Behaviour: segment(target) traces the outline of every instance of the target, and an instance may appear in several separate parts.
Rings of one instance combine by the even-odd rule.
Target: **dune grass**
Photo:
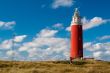
[[[0,73],[110,73],[110,62],[98,61],[77,61],[72,63],[74,64],[69,64],[69,61],[47,61],[43,62],[45,61],[41,62],[28,62],[24,61],[26,62],[22,62],[14,61],[15,62],[9,61],[0,61]]]

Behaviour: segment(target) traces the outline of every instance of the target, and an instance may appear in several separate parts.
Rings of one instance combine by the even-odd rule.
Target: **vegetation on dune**
[[[110,73],[110,62],[98,61],[76,61],[72,63],[74,64],[69,64],[69,61],[47,61],[43,62],[45,61],[41,62],[19,62],[15,61],[17,62],[5,61],[0,61],[0,73]]]

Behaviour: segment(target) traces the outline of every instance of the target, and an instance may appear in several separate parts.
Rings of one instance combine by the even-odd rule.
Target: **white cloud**
[[[84,43],[84,47],[82,47],[89,51],[95,51],[102,50],[103,48],[103,50],[108,48],[107,45],[108,47],[108,43],[98,43],[86,42],[88,43]],[[110,47],[110,46],[109,45],[109,47]]]
[[[13,39],[11,39],[5,40],[0,43],[0,49],[5,49],[3,50],[12,49],[12,46],[14,45],[15,47],[20,46],[16,43],[19,43],[23,41],[25,37],[26,39],[27,36],[26,35],[23,35],[19,36],[15,36],[14,41],[15,41],[14,44],[13,44]]]
[[[66,28],[66,31],[71,31],[71,26],[70,26]]]
[[[84,44],[84,46],[85,44],[84,49],[90,51],[91,52],[93,57],[96,59],[104,60],[109,61],[110,61],[110,42],[102,43],[96,43],[88,42]]]
[[[33,49],[28,49],[27,52],[29,53],[29,57],[33,57],[37,55],[38,53],[37,54],[37,49],[35,48],[31,48]]]
[[[83,44],[83,48],[88,48],[92,46],[92,42],[87,42]]]
[[[37,37],[34,38],[31,42],[27,42],[23,44],[24,45],[20,47],[19,50],[21,52],[23,51],[28,52],[29,56],[28,55],[28,60],[31,59],[35,58],[33,59],[36,60],[34,59],[39,60],[56,60],[60,57],[62,57],[58,60],[70,58],[68,57],[69,55],[69,40],[66,38],[56,38],[55,36],[58,31],[54,30],[44,29],[38,34],[37,33]],[[48,34],[47,32],[48,30]]]
[[[28,50],[28,47],[26,47],[30,45],[27,44],[27,46],[21,46],[19,49],[19,51],[24,51]]]
[[[98,37],[98,40],[102,40],[100,41],[110,39],[110,35],[104,35],[106,36]]]
[[[26,35],[22,35],[20,36],[15,36],[14,41],[17,42],[21,42],[28,36]]]
[[[12,45],[12,39],[8,40],[4,40],[1,44],[0,42],[0,49],[11,49]]]
[[[64,56],[67,56],[67,52],[69,56],[69,44],[68,46],[69,42],[68,39],[64,38],[58,38],[52,37],[50,38],[35,38],[32,42],[26,43],[18,49],[20,50],[18,51],[27,51],[29,53],[29,57],[36,57],[36,60],[43,60],[41,59],[47,60],[53,58],[51,57],[55,57],[55,55],[60,54],[59,56],[62,56],[63,54],[63,58],[61,59],[68,58]]]
[[[100,17],[95,17],[90,20],[88,20],[84,17],[82,20],[83,26],[83,30],[85,30],[93,28],[103,24],[109,21],[110,20],[103,19]]]
[[[105,53],[106,55],[110,55],[110,50],[107,50]]]
[[[10,50],[5,53],[9,56],[12,56],[16,54],[16,52],[12,50]]]
[[[0,21],[0,29],[12,29],[13,27],[16,23],[15,21],[7,22]]]
[[[41,38],[52,37],[59,31],[55,30],[43,29],[44,30],[41,30],[39,34],[36,35]]]
[[[93,57],[99,59],[101,59],[101,55],[103,55],[103,52],[101,51],[96,51],[98,52],[93,52]]]
[[[33,40],[29,42],[25,42],[21,45],[18,45],[20,46],[16,48],[15,51],[10,50],[10,49],[12,46],[12,39],[6,40],[1,43],[0,44],[0,49],[3,48],[1,49],[6,49],[6,51],[7,49],[6,54],[10,56],[15,52],[16,54],[16,58],[19,60],[60,60],[69,59],[69,58],[70,42],[68,38],[61,38],[55,37],[58,32],[58,30],[42,29],[44,30],[41,30]],[[91,52],[93,57],[96,59],[106,60],[110,61],[110,42],[103,43],[97,42],[98,43],[94,42],[85,42],[83,46],[85,50],[87,50]],[[28,53],[26,56],[21,52],[25,52]],[[23,36],[22,34],[21,36]],[[16,37],[18,37],[17,35]],[[23,39],[22,40],[23,42]]]
[[[110,22],[110,19],[104,19],[100,17],[95,17],[89,20],[84,17],[82,20],[83,31],[84,30],[86,30],[91,29],[95,27],[97,27],[104,24],[108,22]],[[67,31],[71,31],[71,26],[70,26],[66,28]]]
[[[18,60],[22,61],[26,59],[21,55],[19,54],[21,53],[16,50],[7,50],[6,52],[6,56],[5,54],[6,59],[4,58],[2,59],[9,60],[15,60],[18,61],[16,60],[20,61]]]
[[[56,23],[58,24],[54,24],[53,27],[56,28],[63,29],[64,28],[62,23]]]
[[[87,50],[92,51],[96,51],[102,49],[100,48],[104,48],[103,47],[101,43],[97,43],[95,44],[91,42],[86,42],[88,43],[84,43],[83,48],[85,48]]]
[[[54,0],[54,2],[52,4],[52,8],[57,9],[55,8],[64,7],[71,7],[73,5],[73,1],[75,0]]]

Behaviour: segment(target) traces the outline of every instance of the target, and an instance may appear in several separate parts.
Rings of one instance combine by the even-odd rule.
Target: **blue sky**
[[[42,60],[42,58],[44,56],[45,56],[45,59],[43,60],[64,59],[68,59],[69,57],[69,47],[70,49],[69,43],[70,35],[70,31],[66,30],[68,29],[71,23],[73,14],[75,8],[78,7],[83,21],[84,32],[83,36],[84,42],[84,56],[87,57],[94,57],[97,59],[110,60],[108,56],[110,56],[110,34],[109,30],[110,26],[110,3],[109,5],[110,1],[108,0],[0,0],[0,10],[1,8],[0,15],[0,46],[1,54],[0,58],[3,59],[10,59],[10,56],[6,56],[14,53],[18,56],[17,60],[29,60],[32,58],[32,60]],[[16,39],[14,51],[11,50],[12,46],[12,41],[13,29],[15,34],[16,32],[16,36],[15,41]],[[39,58],[38,52],[39,54],[45,53],[42,51],[48,51],[52,50],[52,54],[48,53],[46,57],[45,54],[40,56]],[[54,44],[55,49],[56,48],[58,47],[58,51],[54,51],[54,49],[52,46]],[[48,40],[52,40],[54,43],[52,43],[51,41],[46,44],[46,40],[47,42]],[[43,44],[39,43],[41,42],[41,40],[45,40]],[[29,46],[27,48],[26,44],[27,46],[30,42],[32,44]],[[25,47],[25,50],[21,51],[19,50],[23,48],[24,49]],[[58,43],[62,43],[64,44],[59,44],[59,46],[56,46]],[[63,48],[60,46],[67,44]],[[101,56],[103,52],[104,53],[106,54],[103,56]],[[36,42],[35,40],[39,40],[40,42]],[[57,55],[53,58],[51,57],[55,55]],[[39,44],[40,46],[35,45],[35,44]],[[25,57],[26,56],[27,56],[26,59],[24,59]],[[32,45],[33,43],[34,45],[33,47]],[[68,50],[67,51],[67,52],[64,51]],[[37,58],[34,57],[38,56],[37,57]],[[22,56],[23,58],[23,59],[21,58]],[[44,35],[42,34],[45,33]],[[5,48],[4,46],[5,44]]]

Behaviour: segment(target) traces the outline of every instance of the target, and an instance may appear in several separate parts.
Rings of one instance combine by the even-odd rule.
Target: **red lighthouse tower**
[[[71,28],[71,44],[70,57],[70,61],[71,63],[73,59],[76,59],[79,58],[77,59],[81,58],[82,60],[83,56],[83,43],[82,32],[82,28],[81,17],[80,17],[78,9],[76,7],[74,14],[73,19],[72,17]]]

